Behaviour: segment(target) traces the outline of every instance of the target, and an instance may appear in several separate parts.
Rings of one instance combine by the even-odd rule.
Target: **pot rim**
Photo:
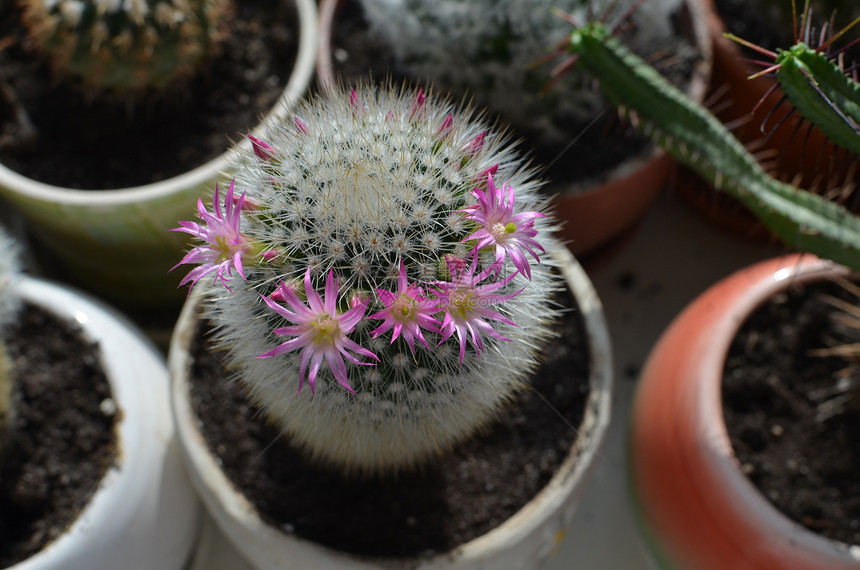
[[[238,155],[250,151],[251,145],[246,136],[234,143],[223,152],[211,160],[188,171],[158,182],[123,188],[99,190],[68,188],[41,182],[22,175],[0,163],[0,187],[5,187],[21,195],[37,200],[70,205],[83,205],[97,203],[106,207],[160,199],[188,188],[206,184],[219,175],[225,174]],[[304,95],[313,75],[318,41],[316,8],[313,0],[293,0],[298,13],[299,43],[294,66],[287,84],[280,96],[268,113],[252,130],[252,134],[258,134],[263,124],[273,121],[280,114],[292,108]]]
[[[556,474],[527,505],[493,530],[450,551],[427,558],[420,557],[420,568],[472,568],[485,561],[500,546],[508,545],[541,530],[541,521],[549,517],[559,518],[566,522],[572,515],[572,506],[560,515],[556,513],[564,499],[582,490],[587,483],[606,436],[610,422],[613,369],[609,332],[598,296],[585,272],[567,249],[559,244],[546,252],[560,258],[560,269],[571,287],[585,321],[590,353],[590,393],[579,436]],[[190,363],[186,349],[191,339],[196,307],[203,295],[192,293],[190,300],[184,306],[172,339],[168,358],[173,384],[173,407],[180,439],[190,463],[189,470],[211,515],[227,535],[231,525],[241,524],[253,535],[277,542],[288,541],[296,557],[303,560],[319,556],[336,564],[352,564],[351,568],[377,568],[374,558],[356,556],[325,547],[306,539],[288,535],[263,522],[249,501],[235,489],[217,465],[197,427],[199,422],[194,415],[188,400],[187,372]],[[552,539],[557,543],[564,535],[557,529]],[[235,544],[241,550],[248,545]],[[243,555],[257,554],[246,550]],[[220,495],[221,505],[215,495]]]
[[[164,359],[152,343],[125,317],[98,300],[68,287],[22,274],[12,285],[14,294],[58,317],[80,324],[84,338],[99,345],[100,362],[111,388],[111,395],[119,414],[116,429],[118,455],[114,464],[108,468],[91,498],[65,531],[36,554],[12,566],[9,570],[63,570],[69,568],[104,570],[120,567],[139,570],[155,567],[173,570],[182,569],[191,555],[201,521],[199,504],[184,470],[174,438],[174,424],[169,409],[169,377]]]
[[[641,537],[664,568],[672,568],[679,558],[695,565],[694,552],[707,537],[722,540],[744,555],[745,568],[766,568],[753,564],[787,553],[798,560],[797,568],[824,561],[823,569],[859,568],[860,548],[823,537],[794,522],[769,502],[741,470],[724,421],[721,391],[723,365],[732,340],[749,315],[773,296],[793,284],[809,283],[849,273],[847,269],[808,254],[792,254],[750,265],[709,288],[682,311],[664,332],[645,364],[635,398],[631,420],[630,468],[631,488]],[[664,496],[671,480],[686,487],[688,503]],[[657,409],[656,400],[662,397],[671,401]],[[654,418],[658,414],[673,416],[662,423]],[[664,490],[655,480],[659,477],[667,479]],[[741,564],[739,560],[725,558],[721,562]],[[645,457],[658,454],[663,463]]]

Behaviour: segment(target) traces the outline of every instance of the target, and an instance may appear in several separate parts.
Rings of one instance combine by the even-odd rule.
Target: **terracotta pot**
[[[201,515],[201,507],[187,476],[174,434],[174,425],[169,406],[168,372],[163,357],[145,337],[124,318],[101,303],[68,288],[32,278],[20,278],[11,292],[63,319],[78,323],[88,341],[98,343],[103,367],[121,418],[118,423],[117,438],[120,455],[115,466],[109,468],[92,497],[66,531],[35,555],[12,566],[7,570],[181,570],[188,563],[198,537]]]
[[[198,197],[210,195],[216,181],[226,172],[241,147],[250,148],[250,142],[244,140],[214,159],[185,173],[159,182],[136,187],[96,191],[65,188],[39,182],[21,175],[0,164],[0,196],[20,212],[27,221],[37,244],[45,250],[48,260],[46,272],[69,281],[121,306],[133,309],[171,307],[178,311],[185,294],[177,289],[180,276],[168,272],[182,255],[187,245],[183,235],[168,231],[180,221],[195,215]],[[298,52],[291,77],[279,99],[263,121],[271,121],[304,95],[313,76],[314,59],[317,44],[316,5],[312,0],[294,0],[301,29]]]
[[[851,546],[822,537],[793,522],[763,497],[740,469],[723,418],[721,391],[723,364],[732,339],[747,317],[770,297],[795,283],[816,281],[844,272],[842,268],[807,255],[792,255],[759,263],[740,271],[710,288],[694,301],[673,321],[651,353],[641,376],[634,402],[630,430],[630,474],[635,514],[644,543],[659,568],[694,570],[856,570],[860,569],[860,545]]]
[[[555,195],[554,207],[559,219],[566,222],[559,233],[571,251],[579,257],[596,250],[622,234],[639,220],[666,185],[674,162],[664,152],[649,145],[646,150],[618,165],[598,182],[574,183],[559,181],[549,187],[549,193]],[[684,31],[701,52],[701,58],[694,67],[687,90],[688,95],[696,101],[703,101],[711,68],[711,45],[703,10],[698,0],[686,0],[679,23]],[[337,15],[347,0],[320,0],[320,45],[317,57],[317,79],[323,89],[336,83],[336,71],[332,56],[331,46]]]
[[[845,155],[835,149],[819,130],[812,128],[807,135],[806,126],[797,113],[793,113],[778,128],[773,129],[789,108],[783,104],[770,119],[767,115],[781,102],[783,91],[778,89],[767,95],[776,80],[769,78],[747,79],[753,74],[762,70],[748,61],[755,54],[723,36],[728,30],[716,7],[714,0],[701,0],[707,16],[707,23],[713,43],[713,70],[707,99],[713,101],[714,115],[726,124],[733,125],[732,131],[738,139],[767,163],[769,171],[782,180],[795,182],[803,188],[814,190],[827,181],[848,182],[849,165]],[[695,174],[685,170],[675,186],[680,199],[717,225],[733,233],[756,239],[771,239],[772,235],[747,210],[733,199],[715,191]],[[853,181],[860,181],[860,174],[854,174]],[[768,133],[767,138],[762,131],[762,124]],[[753,41],[757,38],[743,38]]]
[[[562,246],[547,254],[559,256],[559,265],[585,319],[591,368],[590,391],[578,437],[556,474],[530,502],[511,517],[487,533],[451,551],[432,556],[379,561],[337,551],[291,534],[269,524],[227,478],[219,466],[219,462],[209,449],[200,430],[201,421],[194,413],[189,400],[190,343],[195,329],[197,294],[186,304],[173,336],[169,358],[169,365],[173,380],[173,407],[189,471],[206,507],[223,534],[254,568],[265,570],[280,569],[288,559],[290,568],[301,570],[324,570],[393,568],[477,570],[482,567],[496,570],[532,568],[548,557],[561,539],[588,482],[609,424],[612,372],[608,332],[597,294],[581,267]]]

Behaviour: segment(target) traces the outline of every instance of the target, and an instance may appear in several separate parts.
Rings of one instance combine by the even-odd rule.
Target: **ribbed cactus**
[[[613,14],[619,18],[636,0],[361,0],[368,23],[390,46],[403,69],[416,78],[430,82],[440,88],[451,89],[459,96],[474,97],[476,104],[487,107],[515,126],[519,134],[528,134],[531,142],[558,151],[568,145],[572,137],[580,133],[605,108],[605,100],[585,74],[572,73],[552,93],[540,94],[549,78],[547,70],[532,64],[547,52],[547,38],[559,37],[565,33],[565,24],[552,14],[551,8],[555,6],[585,18],[614,6]],[[663,49],[671,49],[675,57],[685,59],[684,47],[674,43],[673,15],[681,4],[681,0],[649,0],[643,4],[634,16],[636,26],[630,33],[631,47],[638,53],[649,56]]]
[[[0,331],[11,322],[20,306],[20,300],[9,291],[19,272],[19,263],[17,246],[5,232],[0,229]],[[12,381],[12,366],[8,359],[4,345],[0,336],[0,460],[1,462],[7,445],[8,424],[11,420],[13,412],[11,405]]]
[[[235,178],[225,196],[216,191],[211,210],[199,203],[201,223],[182,222],[180,229],[201,241],[180,263],[198,264],[183,280],[205,288],[204,316],[214,324],[216,344],[226,350],[227,361],[270,417],[313,457],[351,471],[382,473],[426,462],[486,424],[524,387],[558,309],[551,300],[561,281],[544,251],[558,246],[536,178],[506,134],[486,124],[479,113],[418,89],[362,86],[299,104],[294,116],[267,130],[235,169]]]
[[[604,93],[644,132],[676,159],[692,168],[716,188],[735,197],[760,219],[774,234],[796,249],[831,259],[860,271],[860,220],[844,208],[817,194],[800,189],[771,177],[728,129],[705,108],[690,99],[670,84],[651,67],[630,51],[604,22],[594,21],[582,24],[570,15],[561,14],[574,28],[555,54],[568,56],[555,68],[562,72],[577,63],[597,78]],[[812,53],[809,58],[814,64],[790,75],[795,82],[791,87],[803,90],[806,105],[832,121],[847,138],[860,137],[856,112],[860,94],[855,81],[845,75],[842,70]],[[806,62],[806,50],[802,54],[792,51],[782,52],[788,57],[780,66],[796,58],[799,64]],[[818,74],[819,69],[828,69],[827,73]]]
[[[78,78],[86,88],[104,91],[131,92],[149,88],[160,89],[178,78],[192,74],[197,65],[211,54],[224,35],[232,0],[21,0],[23,20],[36,47],[48,56],[56,73]]]
[[[860,7],[855,5],[852,12],[846,8],[842,15],[852,14],[853,19],[843,29],[832,29],[836,18],[817,29],[813,22],[812,4],[807,0],[800,15],[796,15],[796,3],[792,0],[790,4],[795,22],[794,45],[772,51],[728,33],[729,38],[755,51],[766,59],[760,62],[764,69],[749,79],[756,79],[761,76],[773,77],[784,94],[789,105],[806,120],[819,129],[832,143],[860,157],[860,84],[857,80],[857,69],[844,60],[851,42],[839,49],[838,41],[848,34],[854,34],[857,38],[854,43],[860,40],[856,32],[860,23]],[[815,3],[842,6],[842,2],[825,2]]]

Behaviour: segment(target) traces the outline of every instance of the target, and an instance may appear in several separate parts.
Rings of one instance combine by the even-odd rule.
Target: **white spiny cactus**
[[[343,470],[376,473],[417,465],[441,453],[496,417],[497,412],[524,387],[558,309],[551,301],[561,282],[549,259],[538,259],[546,248],[557,246],[533,170],[526,164],[506,134],[485,123],[479,113],[417,89],[363,86],[299,104],[294,117],[269,129],[235,168],[235,178],[225,201],[217,191],[212,212],[199,205],[203,225],[184,221],[179,229],[202,240],[181,262],[199,264],[184,279],[207,288],[203,315],[214,323],[216,344],[226,350],[228,362],[269,415],[314,458],[339,465]]]
[[[21,0],[24,22],[36,47],[47,55],[56,73],[78,78],[88,89],[117,92],[132,92],[148,88],[163,88],[178,78],[190,76],[198,64],[212,54],[224,35],[232,0]]]
[[[551,11],[557,8],[586,21],[589,13],[601,14],[612,4],[612,17],[621,19],[636,0],[361,0],[368,23],[391,47],[397,59],[410,75],[453,91],[460,96],[473,96],[476,102],[501,115],[519,130],[541,133],[541,144],[562,148],[606,107],[604,100],[584,74],[573,73],[549,93],[540,94],[551,78],[547,66],[536,66],[535,62],[545,55],[555,39],[564,36],[569,26]],[[681,0],[647,0],[632,16],[633,29],[625,37],[632,51],[649,56],[661,48],[673,47],[668,43],[673,36],[672,15],[679,7]],[[573,134],[564,125],[572,126]]]

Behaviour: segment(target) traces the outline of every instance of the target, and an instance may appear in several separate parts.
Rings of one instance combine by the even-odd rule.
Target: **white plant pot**
[[[36,241],[62,266],[63,278],[67,276],[75,283],[113,302],[138,307],[180,306],[184,293],[177,292],[178,276],[167,272],[182,256],[186,243],[182,235],[168,230],[177,226],[178,220],[190,219],[195,215],[197,198],[211,195],[216,181],[226,173],[238,154],[250,149],[250,142],[244,138],[216,158],[190,171],[162,181],[137,187],[98,191],[67,188],[42,183],[19,174],[0,164],[0,196],[18,210],[29,223]],[[298,50],[292,73],[281,96],[261,123],[274,121],[288,111],[306,92],[313,75],[317,42],[317,13],[315,0],[291,0],[296,6],[300,28]],[[235,137],[241,133],[225,133],[225,147],[227,143],[226,134]]]
[[[22,277],[14,287],[13,293],[61,318],[79,323],[86,339],[99,344],[103,367],[120,414],[117,437],[119,452],[117,464],[108,470],[92,498],[66,532],[38,553],[7,570],[179,570],[186,565],[198,537],[202,510],[188,478],[174,433],[174,424],[169,407],[169,379],[163,357],[146,338],[124,318],[102,304],[67,288],[29,277]]]
[[[601,304],[591,283],[582,269],[567,249],[560,247],[549,253],[559,258],[559,265],[575,298],[584,319],[590,353],[590,392],[578,438],[554,477],[526,506],[495,529],[451,551],[433,557],[402,560],[403,567],[412,569],[505,570],[533,568],[548,557],[561,539],[586,486],[609,424],[612,377],[612,361],[609,336]],[[402,567],[393,561],[378,562],[337,551],[285,533],[263,521],[257,511],[226,477],[199,430],[199,422],[190,405],[188,375],[191,365],[188,350],[194,332],[199,296],[193,296],[183,309],[172,338],[168,363],[172,378],[172,402],[179,437],[193,482],[209,513],[224,535],[255,569],[264,570],[287,568],[295,570],[326,570],[396,568]]]

